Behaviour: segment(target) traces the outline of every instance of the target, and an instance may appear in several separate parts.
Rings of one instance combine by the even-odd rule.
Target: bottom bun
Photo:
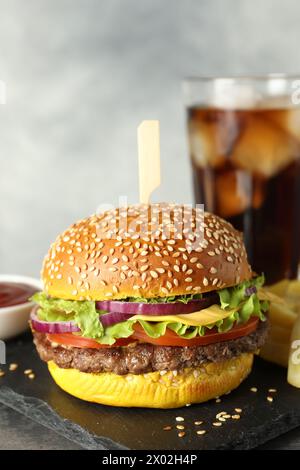
[[[203,402],[229,392],[238,386],[250,373],[253,361],[253,354],[247,353],[230,360],[218,363],[208,363],[196,368],[188,368],[180,371],[154,372],[140,375],[128,374],[123,376],[110,373],[87,373],[74,369],[65,369],[58,367],[52,360],[48,364],[49,370],[54,380],[63,390],[76,397],[88,401],[112,406],[133,407],[166,408],[178,408],[187,404]]]

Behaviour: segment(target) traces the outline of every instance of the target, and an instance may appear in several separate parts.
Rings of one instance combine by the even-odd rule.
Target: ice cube
[[[238,215],[242,213],[251,206],[251,197],[252,199],[251,175],[247,172],[232,169],[227,171],[219,172],[216,178],[216,188],[215,188],[217,200],[217,213],[222,217],[226,218]]]
[[[194,114],[189,123],[189,133],[190,149],[193,160],[198,166],[203,167],[207,166],[218,167],[225,163],[225,159],[230,153],[233,145],[240,133],[241,123],[239,117],[234,113],[230,111],[221,111],[208,109],[204,110],[194,111]]]
[[[256,107],[261,99],[261,95],[253,87],[246,83],[238,83],[233,79],[219,79],[215,81],[214,85],[209,102],[211,106],[218,108],[225,109],[234,109],[238,110],[247,109],[252,109]]]
[[[231,154],[232,163],[243,169],[263,176],[269,178],[274,176],[291,163],[299,153],[300,149],[298,144],[295,139],[289,137],[281,128],[270,121],[259,116],[259,113],[249,116],[248,121],[240,138],[236,143]]]
[[[254,177],[253,176],[252,195],[252,207],[256,209],[259,209],[262,205],[265,199],[266,191],[266,182],[265,178],[262,178],[258,176]]]
[[[296,139],[300,142],[300,107],[290,107],[290,108],[275,110],[277,111],[270,111],[268,114],[268,118],[281,128],[281,129],[286,131],[290,135]]]

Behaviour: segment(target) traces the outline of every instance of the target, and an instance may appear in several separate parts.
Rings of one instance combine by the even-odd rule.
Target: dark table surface
[[[53,450],[76,450],[81,448],[81,447],[50,430],[40,425],[11,409],[0,405],[0,449],[23,449],[44,450],[48,449]],[[259,449],[296,449],[300,450],[300,427],[257,448]]]
[[[34,420],[17,411],[18,407],[12,406],[8,406],[10,402],[3,401],[4,404],[0,404],[0,449],[31,449],[36,450],[41,449],[60,450],[58,449],[73,450],[80,449],[80,440],[76,439],[73,442],[65,437],[63,437],[69,434],[55,432],[55,427],[51,429],[40,424],[40,419]],[[258,447],[260,449],[300,449],[300,426]],[[7,350],[12,357],[13,362],[21,362],[13,355],[22,353],[29,360],[31,365],[34,362],[35,356],[31,356],[35,351],[32,344],[31,337],[25,336],[15,342],[11,342]],[[295,394],[285,387],[281,387],[280,393],[282,402],[278,402],[277,411],[280,409],[282,414],[286,412],[287,401],[298,409],[298,404],[297,395],[295,403]],[[6,377],[12,380],[6,384],[19,384],[18,376],[23,377],[25,376],[16,372],[11,372]],[[258,367],[254,367],[252,374],[266,373],[264,362],[257,363]],[[277,368],[272,373],[272,384],[276,383],[275,378],[282,380],[281,371]],[[261,397],[257,397],[257,402],[256,407],[260,406],[260,413],[265,412],[265,408],[261,404]],[[42,377],[44,371],[42,367],[42,362],[38,361],[36,367],[42,369],[38,372]],[[274,425],[280,425],[279,421],[275,419]],[[298,421],[294,421],[294,426],[299,422],[299,418]],[[259,439],[258,441],[262,442],[267,439]],[[241,396],[243,395],[242,386],[241,388]],[[261,381],[261,375],[257,377]],[[23,387],[19,387],[18,393]],[[267,381],[267,374],[264,376]],[[275,412],[273,418],[277,416]],[[287,428],[292,428],[291,424]],[[40,398],[44,399],[41,394]]]

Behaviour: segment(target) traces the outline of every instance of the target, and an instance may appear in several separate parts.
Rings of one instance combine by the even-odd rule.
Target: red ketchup
[[[30,296],[32,296],[38,289],[30,285],[25,284],[21,283],[9,282],[0,282],[0,308],[13,306],[22,304],[27,302]]]

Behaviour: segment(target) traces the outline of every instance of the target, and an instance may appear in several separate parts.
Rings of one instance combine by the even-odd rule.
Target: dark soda
[[[243,110],[233,109],[203,108],[199,106],[188,108],[188,122],[190,150],[192,162],[194,187],[196,203],[204,203],[206,210],[213,212],[228,220],[238,229],[244,232],[244,237],[250,261],[254,270],[259,273],[265,272],[268,284],[287,278],[294,279],[299,277],[300,257],[300,108],[271,108]]]

